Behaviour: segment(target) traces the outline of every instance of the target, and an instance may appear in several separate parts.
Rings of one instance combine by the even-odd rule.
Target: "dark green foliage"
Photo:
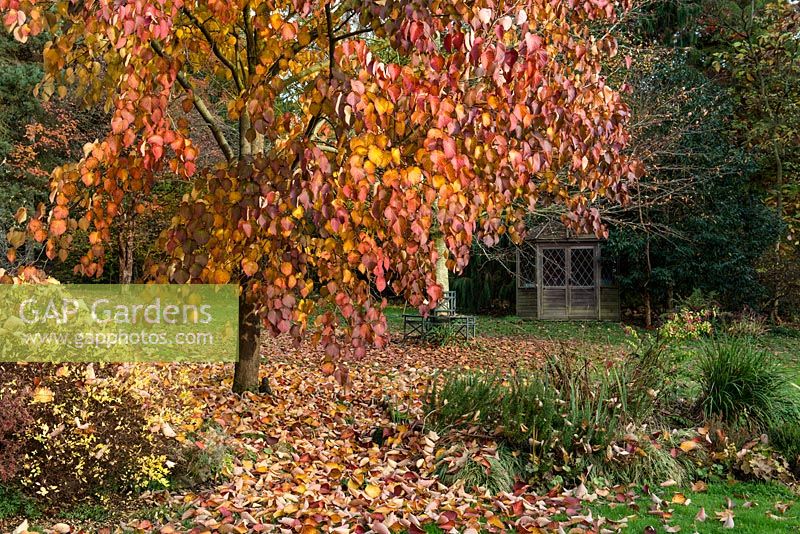
[[[518,449],[527,449],[537,452],[537,444],[549,443],[552,438],[553,429],[558,412],[554,393],[542,380],[535,376],[531,376],[526,373],[519,373],[509,378],[501,403],[500,422],[507,440],[514,447]]]
[[[30,52],[36,52],[37,46],[19,44],[5,31],[0,36],[0,162],[7,154],[7,150],[10,146],[11,135],[17,135],[16,126],[38,116],[41,112],[41,106],[33,94],[34,87],[41,79],[43,72],[40,62],[31,56]]]
[[[62,513],[61,515],[64,519],[82,521],[89,521],[102,522],[107,520],[110,516],[109,510],[105,507],[99,504],[83,503],[74,506]]]
[[[611,227],[609,243],[604,252],[616,258],[619,264],[618,280],[624,297],[638,296],[647,287],[657,308],[665,309],[670,289],[677,296],[690,294],[695,288],[717,293],[724,307],[739,309],[744,305],[758,306],[766,294],[756,271],[757,260],[778,238],[782,227],[778,218],[764,205],[762,196],[750,183],[758,168],[746,152],[736,147],[730,135],[733,106],[727,92],[689,64],[683,53],[669,52],[642,59],[632,73],[632,113],[640,118],[633,134],[639,149],[647,155],[648,174],[634,193],[634,205],[641,201],[642,209],[623,210]]]
[[[463,482],[464,486],[469,489],[476,487],[484,488],[493,493],[512,491],[514,482],[519,477],[523,470],[523,461],[506,447],[500,447],[494,456],[484,458],[488,466],[469,457],[463,464],[453,469],[447,462],[440,462],[436,470],[437,478],[444,484],[451,485],[459,480]]]
[[[778,452],[786,459],[795,477],[800,477],[800,421],[796,420],[791,420],[772,427],[769,431],[769,437],[774,448]]]
[[[684,46],[695,43],[700,35],[699,19],[702,14],[702,0],[655,0],[634,5],[635,15],[628,17],[626,27],[623,31],[627,36],[636,42],[646,44],[656,42],[665,45]]]
[[[477,370],[461,374],[455,373],[445,375],[441,386],[437,386],[434,378],[434,385],[427,399],[428,403],[427,413],[439,428],[458,427],[474,422],[489,424],[496,424],[499,411],[499,406],[497,402],[501,395],[501,378],[497,375]]]
[[[476,371],[450,373],[434,381],[434,386],[427,396],[426,421],[442,432],[453,429],[468,429],[476,427],[492,434],[509,449],[526,453],[530,463],[525,466],[526,472],[535,475],[552,474],[552,469],[576,476],[613,442],[621,438],[625,424],[647,421],[652,413],[652,398],[648,392],[664,382],[660,347],[649,347],[632,356],[625,362],[607,366],[593,364],[591,360],[577,355],[561,355],[550,359],[542,371],[517,371],[505,375]]]
[[[667,480],[673,480],[679,484],[686,484],[690,478],[686,468],[681,461],[686,459],[672,456],[669,448],[660,443],[656,444],[647,439],[643,439],[637,443],[644,454],[625,457],[618,461],[596,464],[595,475],[599,476],[606,480],[626,485],[652,485],[659,484]]]
[[[705,346],[700,359],[698,382],[701,388],[698,409],[706,419],[718,420],[729,426],[761,431],[794,419],[800,414],[800,399],[797,391],[791,383],[787,372],[770,352],[756,347],[748,339],[736,338],[712,342]]]
[[[513,311],[516,297],[516,278],[514,273],[508,270],[509,265],[514,266],[513,254],[505,258],[487,256],[486,250],[476,244],[472,249],[472,255],[469,263],[463,272],[458,276],[453,278],[450,283],[451,289],[456,291],[458,310],[467,313],[480,313],[505,314]],[[507,253],[511,250],[507,239],[503,239],[499,245],[493,249],[497,254]]]
[[[0,485],[0,520],[18,516],[33,519],[40,517],[40,512],[34,501],[13,488]]]
[[[42,109],[33,92],[43,73],[40,63],[30,56],[30,50],[35,50],[35,46],[23,46],[18,43],[6,32],[0,32],[0,199],[0,233],[4,237],[9,227],[12,216],[18,207],[23,206],[35,207],[36,203],[47,200],[47,190],[46,183],[40,179],[20,175],[5,163],[14,145],[22,141],[26,124],[41,115]],[[5,257],[5,245],[0,250],[0,267],[8,267]],[[34,257],[35,251],[30,251],[29,258]]]

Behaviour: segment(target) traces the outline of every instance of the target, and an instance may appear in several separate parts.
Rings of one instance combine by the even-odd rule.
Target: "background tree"
[[[784,220],[787,230],[775,253],[765,259],[764,265],[771,279],[784,279],[800,244],[800,155],[797,149],[800,144],[800,28],[800,8],[795,3],[778,0],[735,2],[715,0],[707,2],[706,6],[715,23],[714,31],[709,37],[709,46],[714,48],[714,66],[730,87],[736,101],[738,122],[736,126],[744,144],[762,161],[761,181],[769,193],[768,200],[778,216]],[[786,296],[784,284],[774,284],[771,310],[773,318],[777,320],[781,299]]]
[[[162,240],[172,260],[153,266],[149,274],[160,281],[242,283],[240,356],[234,381],[236,391],[255,387],[258,377],[260,327],[301,337],[314,313],[317,336],[331,361],[347,346],[361,357],[368,345],[387,341],[383,302],[372,293],[388,286],[426,313],[442,295],[433,267],[445,251],[448,269],[459,272],[467,263],[473,236],[491,246],[504,234],[519,240],[526,212],[545,202],[566,205],[565,220],[581,231],[604,231],[592,203],[600,198],[621,201],[638,169],[625,158],[627,108],[601,74],[602,59],[617,52],[613,36],[593,37],[587,27],[594,20],[614,18],[618,3],[486,2],[307,1],[165,2],[108,5],[87,1],[0,0],[3,21],[19,40],[46,31],[52,38],[43,52],[46,75],[38,90],[44,98],[73,92],[87,104],[102,103],[111,113],[111,133],[85,149],[85,158],[53,172],[50,209],[40,208],[26,228],[52,258],[68,247],[72,230],[85,229],[93,243],[79,264],[83,274],[100,275],[112,224],[141,195],[147,196],[161,171],[186,177],[196,175],[198,152],[190,122],[170,116],[171,99],[183,98],[184,111],[196,111],[212,135],[223,158],[212,168],[201,170]],[[381,60],[375,43],[388,43],[398,61]],[[202,95],[202,86],[217,88],[214,101]],[[437,250],[433,238],[440,233],[447,251]]]
[[[675,294],[686,296],[696,289],[717,293],[727,307],[757,306],[764,295],[756,269],[757,260],[779,236],[781,222],[764,206],[764,195],[751,183],[758,170],[755,160],[736,145],[733,121],[734,103],[726,90],[691,64],[685,51],[655,48],[637,51],[627,78],[632,87],[632,150],[646,165],[648,172],[631,192],[631,201],[626,207],[610,207],[606,216],[611,228],[607,253],[619,260],[618,280],[623,288],[641,295],[645,325],[652,325],[654,309],[671,309]]]

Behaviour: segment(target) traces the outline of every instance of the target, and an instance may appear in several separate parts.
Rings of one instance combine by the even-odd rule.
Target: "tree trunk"
[[[246,300],[246,294],[247,288],[245,287],[240,297],[239,310],[239,355],[235,368],[233,384],[233,391],[237,393],[257,390],[259,386],[260,352],[260,343],[261,325],[260,320],[255,311],[256,305]],[[243,110],[239,119],[239,157],[253,157],[264,151],[264,136],[252,131],[252,123],[248,112]],[[253,141],[248,140],[249,136]]]
[[[259,319],[255,312],[255,306],[251,303],[246,302],[244,295],[240,297],[239,312],[239,357],[235,365],[233,385],[233,391],[237,393],[256,390],[259,385],[260,353],[260,339],[261,327]]]
[[[447,266],[447,255],[448,253],[445,240],[443,236],[440,235],[435,238],[436,249],[438,254],[435,269],[435,275],[437,283],[442,287],[443,294],[446,292],[450,291],[449,280],[449,272]],[[451,306],[451,301],[445,300],[441,300],[437,306],[438,310],[443,310]]]
[[[126,216],[123,216],[123,223],[120,227],[118,238],[119,252],[119,283],[124,284],[131,284],[133,277],[134,255],[134,230],[133,221]]]
[[[644,320],[645,328],[648,329],[652,328],[652,314],[651,297],[650,293],[649,288],[645,287],[643,292],[644,312]]]
[[[450,290],[449,285],[449,273],[446,262],[448,253],[444,237],[440,235],[435,238],[435,244],[438,255],[435,268],[435,274],[437,283],[440,285],[445,292]]]
[[[668,311],[673,311],[674,307],[674,286],[670,283],[667,289],[667,299],[666,306]]]

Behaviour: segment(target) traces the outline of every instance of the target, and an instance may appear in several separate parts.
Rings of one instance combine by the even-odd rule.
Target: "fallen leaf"
[[[679,447],[685,452],[689,452],[696,449],[700,446],[696,441],[690,440],[686,440],[681,443]]]
[[[675,504],[685,504],[687,500],[684,494],[682,493],[675,493],[670,501]]]
[[[723,528],[730,529],[734,528],[734,514],[731,509],[727,509],[721,512],[715,512],[719,521],[723,523]]]
[[[54,392],[47,387],[39,386],[34,391],[32,398],[32,403],[48,403],[54,401]]]
[[[704,507],[701,507],[695,517],[695,520],[699,522],[704,522],[707,518],[707,516]]]
[[[691,484],[691,488],[693,492],[698,493],[706,492],[708,488],[707,484],[704,480],[699,480]]]
[[[374,499],[378,498],[381,494],[381,489],[377,486],[373,484],[368,484],[365,489],[365,492],[370,498]]]

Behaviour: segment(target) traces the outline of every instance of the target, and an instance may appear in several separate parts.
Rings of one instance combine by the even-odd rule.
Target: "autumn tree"
[[[626,7],[624,0],[426,1],[371,0],[327,2],[307,0],[107,2],[92,0],[0,0],[3,23],[20,40],[43,32],[52,37],[44,52],[45,75],[38,92],[44,98],[74,93],[88,105],[102,102],[111,113],[109,136],[85,148],[85,157],[52,173],[51,206],[28,221],[27,230],[53,257],[68,246],[74,228],[87,229],[92,245],[78,267],[87,276],[102,272],[110,226],[128,200],[148,193],[160,172],[194,178],[194,185],[161,238],[171,260],[152,267],[149,273],[158,282],[241,284],[240,353],[233,384],[237,392],[254,387],[258,378],[260,329],[301,337],[310,330],[325,346],[328,363],[346,349],[361,357],[368,346],[388,341],[381,292],[389,286],[426,314],[442,295],[442,279],[437,277],[436,262],[457,273],[467,264],[473,237],[491,246],[503,235],[520,240],[525,214],[543,204],[560,203],[566,207],[565,222],[583,232],[604,232],[594,201],[603,198],[621,202],[639,167],[625,158],[627,107],[601,74],[601,59],[617,52],[613,36],[590,31]],[[170,111],[173,100],[181,98],[184,111],[198,114],[217,143],[219,164],[197,170],[197,132]]]

